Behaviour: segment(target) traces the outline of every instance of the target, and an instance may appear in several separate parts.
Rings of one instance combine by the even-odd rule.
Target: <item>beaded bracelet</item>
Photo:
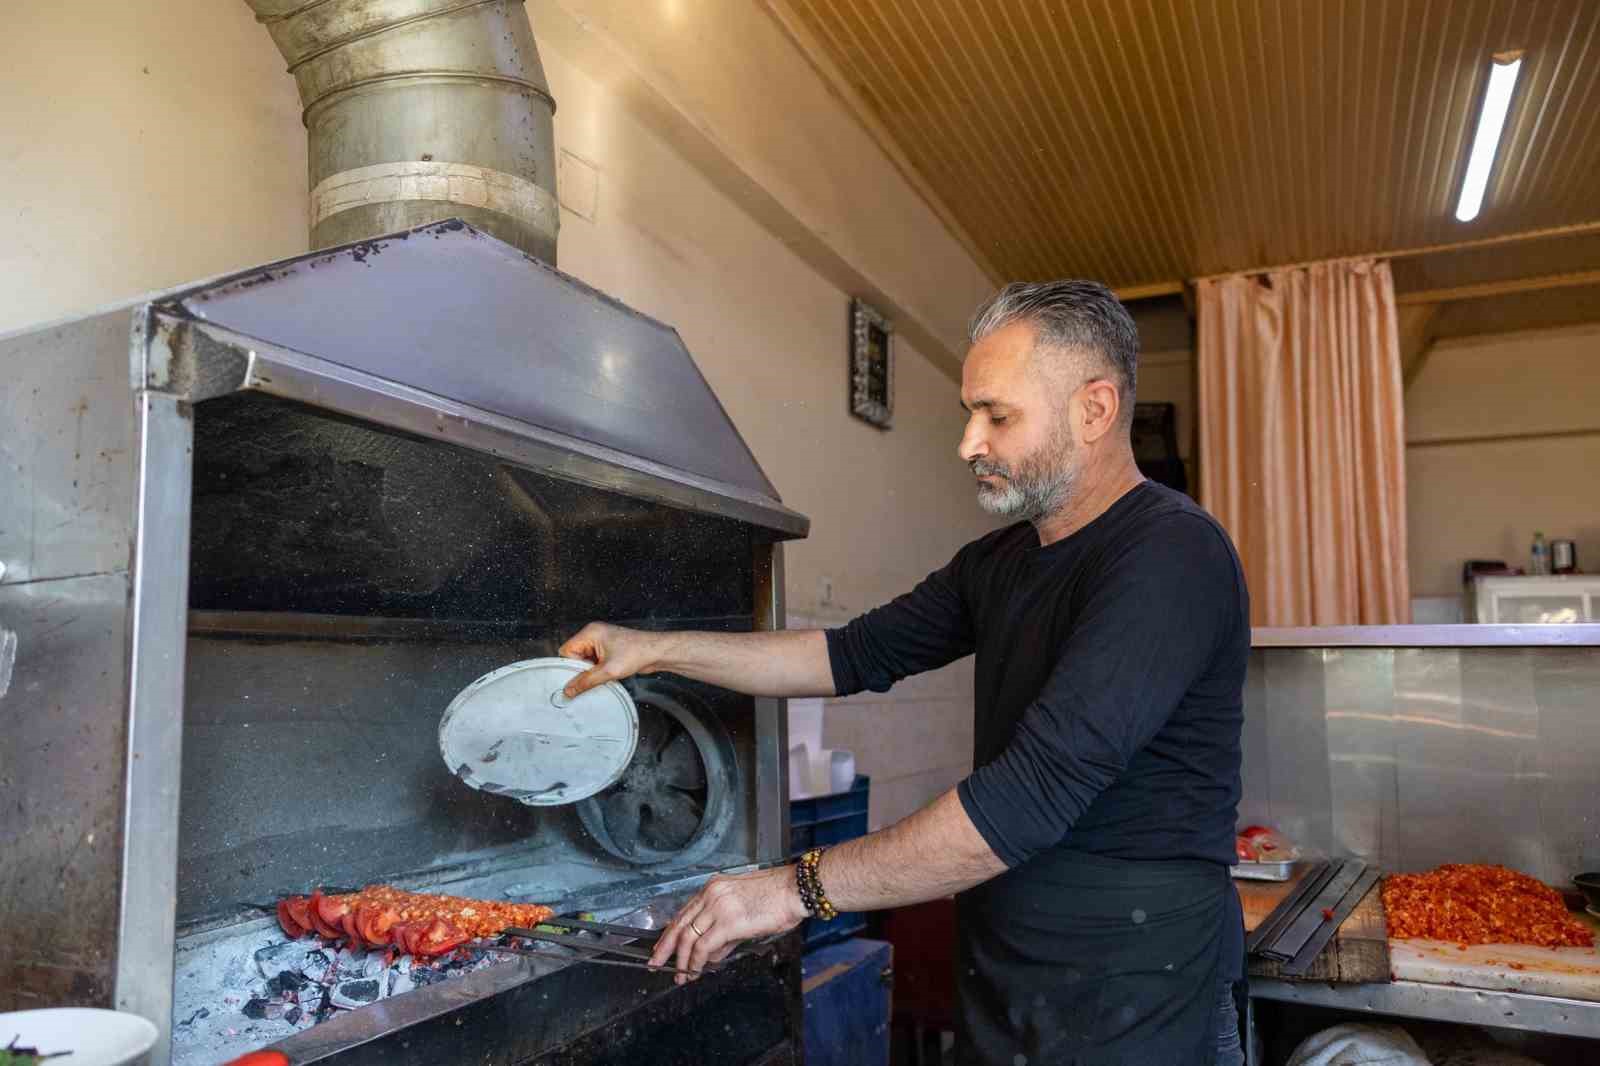
[[[812,916],[823,921],[829,921],[837,917],[838,913],[826,894],[820,881],[819,862],[825,848],[814,848],[803,853],[796,865],[796,885],[803,903]]]

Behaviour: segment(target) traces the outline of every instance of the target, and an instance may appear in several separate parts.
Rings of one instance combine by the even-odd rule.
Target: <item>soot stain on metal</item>
[[[478,785],[479,790],[497,795],[502,795],[526,803],[548,796],[556,798],[560,798],[570,786],[567,782],[559,781],[545,788],[539,789],[522,789],[510,787],[496,782],[485,782]]]

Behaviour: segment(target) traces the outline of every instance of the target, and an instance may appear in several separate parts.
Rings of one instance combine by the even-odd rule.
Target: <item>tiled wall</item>
[[[1397,872],[1424,869],[1446,862],[1498,862],[1558,884],[1577,872],[1600,869],[1600,648],[1272,648],[1254,650],[1246,692],[1242,820],[1274,824],[1303,845],[1336,854],[1366,858]]]

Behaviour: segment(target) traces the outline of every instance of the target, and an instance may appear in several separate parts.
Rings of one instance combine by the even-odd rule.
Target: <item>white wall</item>
[[[526,6],[541,39],[650,118],[651,127],[838,289],[865,296],[894,313],[899,328],[952,374],[958,372],[970,307],[993,290],[993,283],[852,115],[763,3],[745,0],[528,0]]]
[[[1600,327],[1592,325],[1440,341],[1406,394],[1409,561],[1413,596],[1459,596],[1461,564],[1468,558],[1491,558],[1526,567],[1533,532],[1576,541],[1579,565],[1600,573]]]
[[[813,519],[813,534],[788,550],[787,595],[792,611],[819,622],[838,621],[901,592],[991,525],[975,506],[969,476],[954,454],[962,423],[955,383],[902,339],[897,364],[896,426],[886,434],[848,416],[846,398],[846,294],[775,237],[657,133],[615,88],[609,71],[587,69],[546,42],[543,57],[557,108],[556,135],[573,175],[593,167],[599,195],[583,216],[562,211],[561,268],[676,326],[785,501]],[[8,35],[0,39],[0,267],[0,332],[303,250],[306,242],[305,148],[294,85],[272,43],[241,0],[158,0],[135,6],[27,0],[8,9]],[[893,709],[876,727],[914,727],[928,744],[883,745],[862,731],[860,768],[878,780],[877,812],[905,813],[960,776],[970,760],[971,676],[957,666],[872,701]],[[847,734],[861,700],[834,718]],[[970,302],[971,273],[962,272],[959,301]],[[834,590],[830,602],[820,602],[824,577]]]
[[[242,0],[164,0],[142,3],[96,3],[89,0],[24,0],[5,5],[6,32],[0,35],[0,332],[305,250],[307,237],[306,148],[295,87],[270,39]]]
[[[545,68],[558,101],[557,144],[594,164],[600,172],[600,194],[594,223],[563,211],[560,255],[562,268],[676,326],[787,504],[813,517],[813,535],[788,551],[790,607],[813,616],[836,617],[884,601],[947,559],[958,545],[988,526],[973,502],[969,475],[955,454],[962,424],[957,386],[900,338],[898,342],[895,428],[885,433],[848,415],[846,394],[847,296],[820,277],[637,122],[604,90],[560,55],[546,50]],[[819,603],[818,581],[833,579],[834,604]]]

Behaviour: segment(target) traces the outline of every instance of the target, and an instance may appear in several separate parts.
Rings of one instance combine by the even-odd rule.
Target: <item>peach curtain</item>
[[[1203,280],[1198,283],[1198,346],[1201,503],[1230,531],[1243,561],[1251,596],[1254,626],[1396,624],[1410,621],[1405,504],[1403,385],[1392,275],[1386,262],[1338,261],[1250,276]]]

